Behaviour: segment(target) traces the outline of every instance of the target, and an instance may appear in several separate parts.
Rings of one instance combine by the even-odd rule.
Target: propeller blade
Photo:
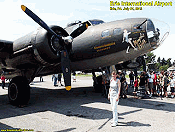
[[[21,5],[21,9],[29,16],[42,27],[50,33],[58,37],[59,38],[61,38],[61,36],[57,35],[52,29],[48,27],[48,25],[35,14],[29,9],[25,6],[23,5]]]
[[[85,21],[85,23],[82,23],[82,25],[73,31],[70,35],[73,39],[74,38],[78,36],[84,32],[88,27],[88,25]]]
[[[69,55],[66,49],[64,49],[63,51],[62,49],[61,56],[61,66],[63,74],[65,84],[66,90],[69,90],[67,91],[71,90],[71,77],[70,62]]]
[[[71,77],[70,62],[69,55],[65,46],[66,45],[62,45],[63,47],[63,49],[61,53],[61,65],[63,73],[64,79],[66,90],[69,90],[67,91],[71,90]],[[59,40],[60,39],[64,40],[65,43],[70,43],[72,42],[72,38],[68,36],[69,37],[63,37],[63,38],[55,33],[51,28],[48,28],[50,27],[35,14],[29,9],[26,6],[22,5],[21,5],[21,9],[36,22],[42,27],[50,33],[54,35],[56,38],[57,36]]]

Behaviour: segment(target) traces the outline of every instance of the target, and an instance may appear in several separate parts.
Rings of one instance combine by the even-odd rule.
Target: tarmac
[[[46,132],[115,132],[113,131],[122,132],[165,132],[175,132],[175,99],[167,98],[160,99],[159,97],[155,97],[150,99],[137,99],[132,96],[128,95],[128,99],[120,99],[118,107],[119,119],[118,127],[111,127],[112,115],[111,106],[109,102],[106,98],[102,97],[101,93],[96,93],[92,87],[93,83],[92,77],[76,77],[77,81],[72,83],[72,87],[71,91],[66,91],[64,87],[53,87],[52,76],[44,76],[44,82],[40,82],[38,77],[30,84],[31,88],[31,98],[28,105],[22,108],[10,105],[8,99],[7,93],[8,93],[7,86],[4,91],[4,89],[0,89],[0,131],[23,131]]]

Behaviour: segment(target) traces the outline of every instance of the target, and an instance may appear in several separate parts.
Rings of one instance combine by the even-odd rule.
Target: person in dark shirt
[[[129,73],[130,82],[130,86],[133,86],[134,79],[134,75],[132,70],[130,74]]]
[[[168,76],[166,72],[163,79],[163,87],[164,95],[162,96],[167,97],[168,97],[167,92],[167,88],[169,84]]]
[[[121,89],[120,94],[121,98],[127,98],[126,93],[126,91],[124,90],[126,90],[124,85],[126,81],[125,74],[123,73],[121,73],[121,80],[120,78],[121,85]]]
[[[60,86],[63,86],[61,82],[62,75],[60,74],[62,73],[58,73],[58,86],[60,83]]]
[[[147,93],[146,88],[147,80],[148,76],[147,78],[146,73],[145,71],[143,72],[142,72],[140,76],[140,80],[139,87],[140,87],[139,92],[140,90],[140,95],[141,97],[145,97]]]
[[[145,87],[146,82],[146,78],[144,72],[142,72],[140,76],[140,81],[139,86],[141,87]]]
[[[149,77],[147,72],[145,71],[144,70],[145,80],[146,80],[145,85],[146,94],[148,95],[148,89],[149,91],[148,84],[148,79]]]

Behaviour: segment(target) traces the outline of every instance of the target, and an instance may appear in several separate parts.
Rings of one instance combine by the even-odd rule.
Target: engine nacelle
[[[28,47],[31,47],[33,49],[35,58],[43,64],[50,63],[48,64],[53,64],[61,62],[60,61],[60,55],[59,57],[60,52],[62,49],[61,43],[64,43],[63,40],[61,40],[49,33],[44,29],[42,28],[38,28],[37,30],[15,41],[13,45],[14,53],[18,53],[26,49],[27,51]],[[64,37],[68,36],[68,33],[62,28],[58,26],[50,26],[51,29],[59,35],[63,37]]]
[[[0,40],[0,58],[3,59],[4,59],[8,56],[13,53],[13,42],[10,41]]]

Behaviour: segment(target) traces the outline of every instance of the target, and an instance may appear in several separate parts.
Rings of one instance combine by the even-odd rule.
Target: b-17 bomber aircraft
[[[8,97],[11,104],[19,106],[27,104],[30,98],[30,89],[29,85],[35,77],[48,75],[56,73],[63,73],[65,84],[66,89],[69,90],[71,89],[71,71],[75,71],[92,70],[98,69],[99,67],[104,68],[109,66],[123,63],[143,55],[144,54],[155,49],[161,44],[160,31],[157,27],[156,29],[152,20],[148,18],[133,18],[109,22],[105,22],[97,19],[85,21],[86,22],[76,21],[68,24],[66,28],[64,28],[55,25],[49,26],[35,14],[29,9],[23,5],[21,7],[24,12],[36,22],[41,26],[37,29],[31,33],[12,42],[4,40],[0,40],[0,62],[1,66],[0,68],[0,72],[5,74],[6,78],[11,78],[8,89]]]

